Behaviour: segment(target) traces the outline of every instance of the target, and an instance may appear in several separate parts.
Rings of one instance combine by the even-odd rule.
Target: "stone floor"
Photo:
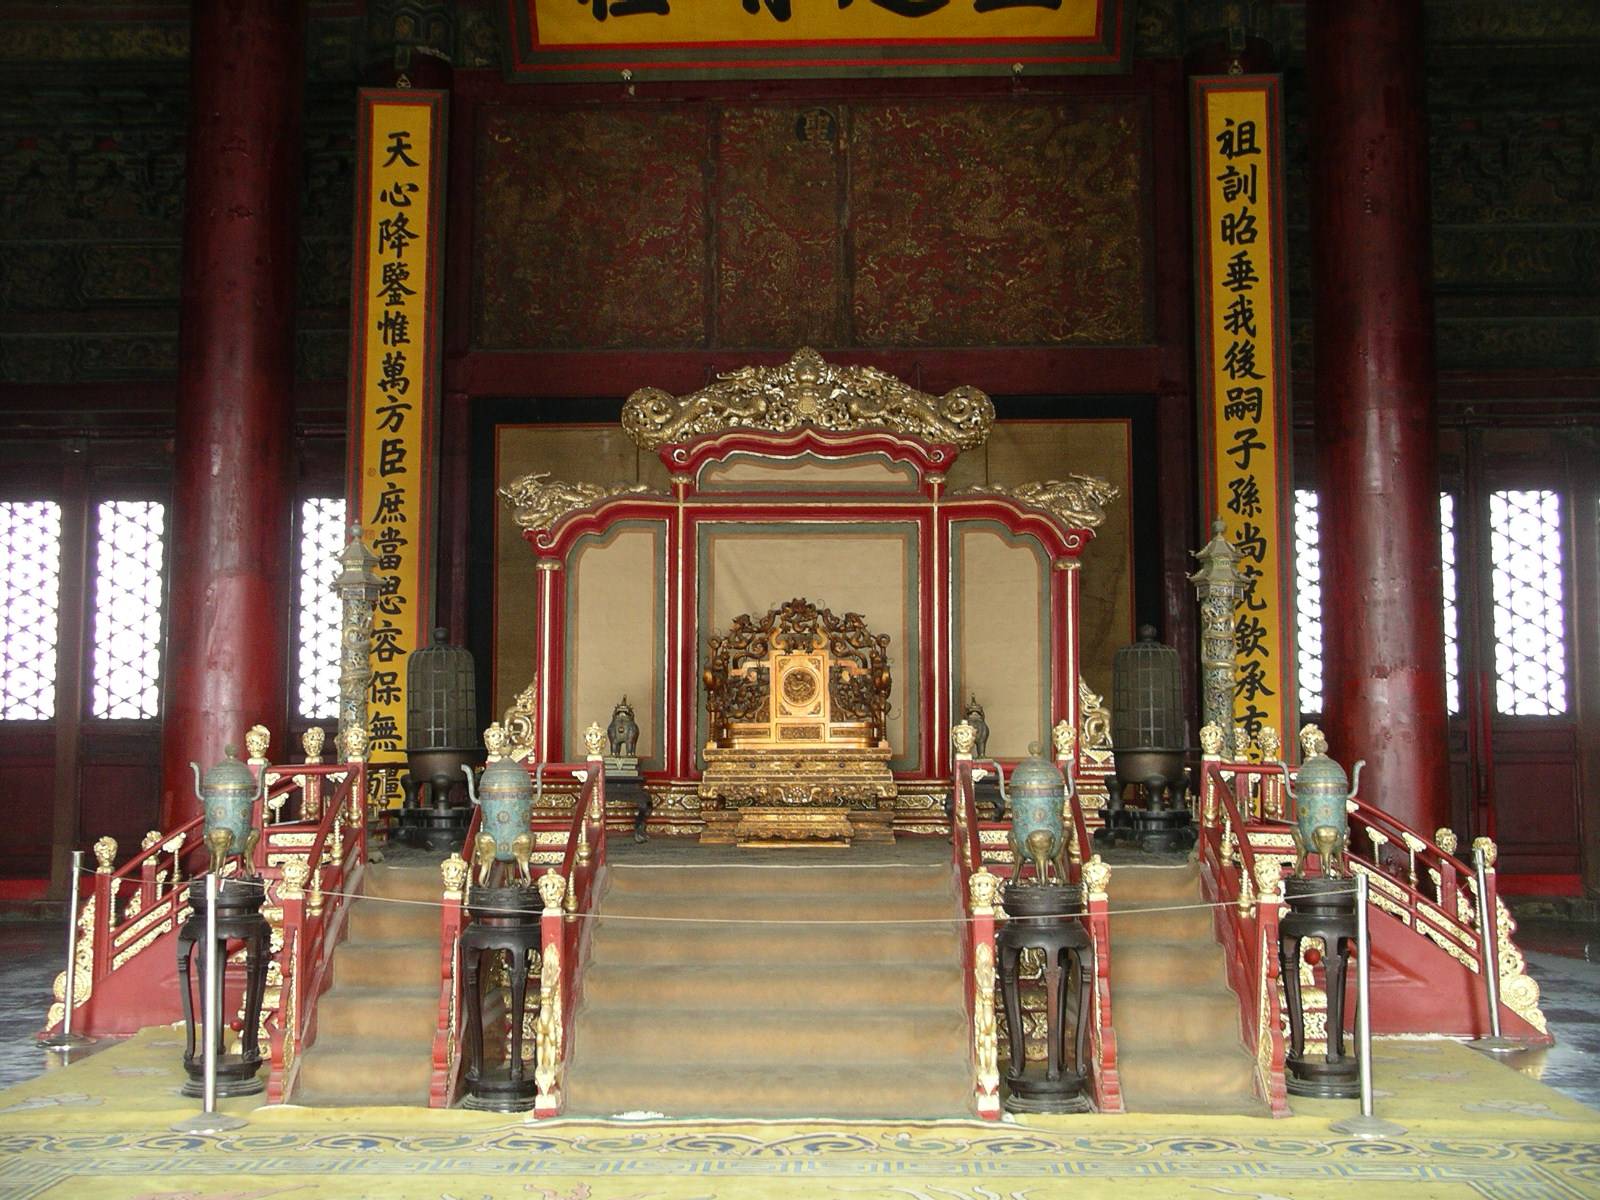
[[[1504,1059],[1510,1066],[1592,1107],[1600,1108],[1600,927],[1561,922],[1540,923],[1526,922],[1517,936],[1542,991],[1541,1004],[1557,1043],[1552,1047],[1509,1055]],[[64,956],[64,930],[50,922],[0,921],[0,1088],[21,1082],[41,1073],[61,1056],[38,1048],[32,1038],[42,1023],[47,990]],[[647,862],[671,863],[673,856],[658,849],[631,848],[620,853]]]

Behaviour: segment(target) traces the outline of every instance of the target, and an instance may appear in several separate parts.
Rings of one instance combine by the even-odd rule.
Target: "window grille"
[[[1311,489],[1296,489],[1294,496],[1294,519],[1293,528],[1296,580],[1296,665],[1298,680],[1299,710],[1301,714],[1321,714],[1323,706],[1323,641],[1318,492]]]
[[[1558,493],[1547,490],[1499,490],[1490,495],[1490,522],[1497,712],[1508,716],[1557,716],[1567,712],[1566,659],[1562,572],[1561,506]]]
[[[55,714],[61,538],[61,507],[52,501],[0,502],[0,720],[52,720]]]
[[[346,525],[345,502],[342,497],[307,498],[301,504],[297,609],[297,700],[299,717],[314,720],[338,717],[339,685],[340,601],[332,586],[340,571],[338,560],[344,546]]]
[[[1457,586],[1455,498],[1450,492],[1440,492],[1441,551],[1446,699],[1447,713],[1453,717],[1461,712],[1460,686],[1460,657]]]
[[[160,715],[160,703],[165,505],[159,502],[131,501],[104,501],[97,506],[93,633],[92,716],[104,719],[153,719]]]

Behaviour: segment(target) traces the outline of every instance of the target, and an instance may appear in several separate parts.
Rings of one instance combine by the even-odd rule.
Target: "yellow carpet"
[[[1320,1198],[1382,1193],[1382,1200],[1466,1196],[1503,1200],[1573,1200],[1600,1196],[1600,1114],[1453,1042],[1384,1041],[1375,1055],[1381,1114],[1409,1127],[1394,1143],[1365,1143],[1329,1133],[1328,1122],[1355,1110],[1353,1102],[1296,1102],[1296,1115],[1286,1120],[1232,1116],[1035,1117],[1018,1124],[970,1121],[608,1122],[577,1119],[541,1122],[460,1110],[256,1108],[247,1100],[223,1106],[250,1115],[247,1128],[213,1136],[173,1134],[167,1126],[198,1106],[178,1096],[180,1033],[161,1027],[0,1094],[0,1199],[225,1200],[370,1197],[374,1200],[479,1200],[511,1196],[547,1200],[718,1200],[725,1197],[861,1200],[1071,1200],[1106,1196]]]

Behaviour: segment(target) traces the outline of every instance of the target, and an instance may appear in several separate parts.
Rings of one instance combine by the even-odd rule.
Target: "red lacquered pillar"
[[[1444,681],[1430,229],[1421,0],[1311,0],[1307,7],[1307,71],[1312,112],[1310,137],[1315,341],[1315,408],[1322,516],[1325,718],[1331,753],[1345,763],[1366,759],[1361,796],[1428,835],[1450,819]]]
[[[305,0],[231,0],[195,4],[191,40],[191,105],[187,155],[169,625],[162,760],[162,825],[167,828],[197,812],[189,761],[209,765],[254,722],[273,730],[278,753],[286,752],[292,426],[294,271],[298,209]]]

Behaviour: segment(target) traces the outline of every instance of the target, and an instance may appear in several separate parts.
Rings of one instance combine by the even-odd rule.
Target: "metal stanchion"
[[[1503,1054],[1525,1049],[1522,1043],[1502,1037],[1498,985],[1498,943],[1496,914],[1490,912],[1487,893],[1485,856],[1482,847],[1474,847],[1474,863],[1480,936],[1480,969],[1484,980],[1490,1023],[1491,1037],[1474,1039],[1470,1044],[1475,1048],[1494,1054]]]
[[[38,1044],[46,1048],[63,1052],[92,1043],[94,1039],[73,1032],[72,1027],[75,999],[76,949],[79,900],[79,882],[81,875],[82,850],[73,850],[72,855],[71,875],[67,911],[67,962],[64,986],[64,1014],[59,1032],[52,1036],[39,1038]]]
[[[1369,880],[1363,872],[1355,875],[1356,894],[1358,1002],[1357,1017],[1357,1044],[1360,1072],[1360,1115],[1335,1122],[1330,1126],[1333,1131],[1372,1140],[1398,1137],[1406,1132],[1404,1126],[1376,1117],[1373,1109],[1369,963],[1368,898]]]
[[[206,877],[206,951],[203,984],[205,994],[203,1008],[204,1062],[204,1085],[203,1108],[200,1113],[175,1122],[170,1129],[179,1132],[206,1133],[225,1131],[245,1126],[248,1122],[242,1117],[216,1112],[216,1070],[221,1016],[219,958],[225,958],[225,947],[217,946],[216,923],[219,878],[213,870]]]

